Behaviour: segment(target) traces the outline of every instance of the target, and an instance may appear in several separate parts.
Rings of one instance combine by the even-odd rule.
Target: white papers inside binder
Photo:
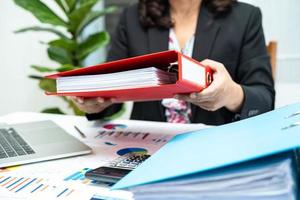
[[[135,88],[149,86],[155,86],[159,85],[175,83],[177,79],[177,74],[175,73],[167,72],[157,68],[153,67],[148,67],[150,68],[145,68],[126,71],[106,74],[92,75],[73,76],[67,77],[61,77],[57,78],[57,92],[63,93],[66,92],[87,92],[103,90],[109,90],[120,89]]]
[[[175,200],[179,199],[216,200],[296,200],[294,179],[291,159],[286,159],[276,160],[269,163],[259,163],[241,167],[232,167],[228,169],[216,171],[209,173],[192,175],[152,184],[148,185],[135,187],[130,190],[134,193],[134,197],[136,200],[165,199],[170,199]]]

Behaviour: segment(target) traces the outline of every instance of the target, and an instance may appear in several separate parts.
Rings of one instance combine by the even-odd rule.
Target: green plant
[[[53,0],[63,12],[65,16],[59,16],[44,3],[39,0],[13,0],[19,6],[33,14],[41,23],[49,25],[47,26],[38,26],[28,27],[15,31],[17,33],[21,33],[29,31],[40,31],[49,32],[56,35],[56,39],[46,43],[47,47],[47,52],[50,59],[60,64],[58,67],[52,67],[36,65],[30,66],[41,75],[31,75],[28,77],[39,80],[39,86],[43,91],[56,91],[55,81],[43,78],[44,73],[50,73],[66,71],[82,67],[82,63],[85,58],[96,50],[105,46],[110,42],[110,37],[106,31],[101,31],[93,34],[82,41],[82,33],[89,24],[108,13],[114,12],[115,7],[108,7],[101,10],[96,10],[92,8],[101,0]],[[81,115],[83,114],[72,101],[65,97],[60,97],[66,102],[76,115]],[[45,109],[41,112],[64,114],[59,108],[54,107]]]

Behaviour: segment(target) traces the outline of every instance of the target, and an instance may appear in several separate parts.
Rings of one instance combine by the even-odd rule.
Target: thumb
[[[222,64],[218,62],[208,59],[206,59],[202,61],[201,64],[205,66],[210,68],[215,72],[219,71],[221,68]]]

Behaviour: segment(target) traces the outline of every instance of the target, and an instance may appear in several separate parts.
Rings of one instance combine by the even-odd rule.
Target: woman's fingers
[[[69,98],[73,99],[72,100],[79,104],[83,104],[84,102],[84,98],[83,97],[73,96]]]
[[[105,99],[101,97],[86,98],[82,97],[70,97],[76,104],[78,108],[84,112],[91,114],[92,113],[97,113],[102,111],[109,106],[113,104],[116,100],[114,99]]]
[[[206,88],[200,92],[196,93],[193,93],[189,95],[177,95],[176,98],[190,102],[206,110],[213,111],[221,108],[225,106],[228,109],[233,112],[239,109],[239,108],[242,103],[244,96],[243,92],[240,86],[233,81],[230,76],[223,64],[212,60],[207,59],[201,62],[204,66],[208,66],[214,71],[213,76],[214,78],[212,83]]]
[[[175,95],[174,98],[179,100],[188,101],[186,102],[191,102],[194,100],[190,98],[190,95]]]
[[[217,94],[217,87],[214,86],[216,85],[210,85],[209,87],[200,92],[196,93],[189,94],[191,95],[189,96],[193,99],[198,99],[199,101],[208,100],[214,98]]]
[[[192,97],[190,96],[192,95],[175,95],[174,98],[185,101],[192,103],[197,104],[204,102],[208,102],[212,100],[213,99],[208,98],[204,99],[195,97],[196,98]]]
[[[175,95],[174,98],[186,101],[194,104],[202,108],[203,109],[210,111],[215,111],[220,108],[219,101],[215,99],[214,98],[205,100],[203,99],[194,99],[189,96],[191,95]]]
[[[222,63],[208,59],[206,59],[202,61],[201,64],[210,68],[215,72],[217,72],[226,68],[224,66]]]
[[[97,97],[97,102],[100,103],[104,103],[105,101],[105,99],[101,97]]]

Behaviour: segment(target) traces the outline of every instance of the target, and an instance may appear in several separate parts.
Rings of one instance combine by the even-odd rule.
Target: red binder
[[[95,97],[114,98],[119,102],[126,101],[137,101],[160,100],[166,98],[171,98],[177,94],[186,94],[194,92],[199,92],[208,86],[212,81],[212,70],[208,67],[203,65],[197,61],[173,50],[171,51],[166,51],[150,54],[114,61],[92,66],[69,71],[54,74],[46,76],[46,78],[55,79],[59,77],[69,76],[101,74],[117,72],[150,67],[164,68],[177,61],[178,67],[178,80],[173,84],[169,84],[147,87],[124,89],[104,90],[89,92],[52,93],[50,92],[46,92],[47,95],[70,96]]]

